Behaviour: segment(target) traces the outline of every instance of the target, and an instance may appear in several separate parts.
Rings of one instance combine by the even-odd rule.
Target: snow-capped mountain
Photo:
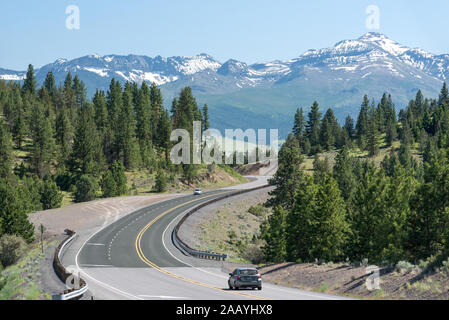
[[[343,118],[349,113],[355,116],[364,93],[378,99],[384,91],[391,92],[397,105],[402,108],[421,88],[427,96],[436,97],[443,81],[449,78],[449,54],[436,55],[417,48],[409,48],[394,41],[380,33],[368,33],[357,39],[341,41],[329,48],[308,51],[292,60],[250,64],[232,59],[223,63],[206,54],[202,54],[192,57],[172,57],[168,58],[131,55],[127,56],[110,55],[104,56],[90,55],[69,61],[62,58],[35,71],[38,82],[42,83],[49,70],[55,75],[56,81],[62,83],[68,71],[78,76],[85,82],[90,96],[94,93],[96,88],[107,90],[112,77],[120,81],[153,82],[162,87],[167,104],[186,85],[191,86],[199,101],[210,104],[211,110],[220,117],[215,119],[218,127],[254,126],[265,127],[272,125],[290,127],[291,116],[298,106],[308,107],[315,100],[321,102],[322,108],[333,107],[337,115]],[[25,72],[0,69],[0,79],[16,81],[24,80]],[[235,120],[227,114],[234,116],[236,112],[240,112],[242,116]]]

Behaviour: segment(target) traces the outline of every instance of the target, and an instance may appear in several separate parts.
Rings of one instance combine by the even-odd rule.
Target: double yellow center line
[[[135,243],[136,250],[139,257],[144,263],[162,273],[174,278],[197,285],[208,288],[218,290],[223,292],[224,290],[221,288],[211,285],[194,280],[189,279],[172,273],[158,266],[152,262],[145,256],[141,247],[141,241],[143,236],[148,229],[156,222],[166,215],[182,207],[199,200],[203,200],[212,197],[224,194],[230,193],[232,191],[228,191],[207,196],[201,198],[186,202],[180,205],[174,207],[164,212],[146,225],[138,234]],[[232,291],[227,291],[227,292],[243,296],[250,298],[264,300],[269,300],[265,298],[243,293]]]

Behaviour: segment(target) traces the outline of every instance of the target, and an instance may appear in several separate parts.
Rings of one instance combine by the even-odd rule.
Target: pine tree
[[[366,148],[366,142],[367,138],[366,137],[368,133],[369,122],[369,118],[368,114],[370,107],[370,103],[367,95],[365,95],[363,99],[363,100],[357,121],[356,126],[356,133],[358,141],[359,146],[362,150]]]
[[[386,191],[386,181],[383,176],[378,173],[374,165],[369,162],[365,162],[363,168],[363,173],[359,180],[349,214],[351,226],[350,248],[349,257],[354,261],[361,261],[368,258],[370,263],[374,263],[377,256],[373,257],[373,246],[376,235],[376,227],[378,220],[379,206],[382,206],[381,201]]]
[[[446,82],[444,82],[439,98],[438,105],[440,106],[444,105],[448,106],[449,104],[449,91],[447,87]]]
[[[320,159],[319,155],[315,153],[313,165],[314,175],[314,182],[318,184],[322,182],[325,177],[331,173],[330,162],[329,164],[329,159],[326,155],[323,159]]]
[[[103,193],[103,197],[107,198],[108,197],[118,197],[127,194],[127,178],[125,174],[125,169],[122,163],[116,160],[111,167],[106,171],[102,177],[101,182],[101,188]]]
[[[73,127],[67,114],[66,108],[62,107],[59,111],[55,123],[56,133],[55,137],[60,153],[59,165],[63,167],[68,158],[71,150],[73,135]]]
[[[157,124],[159,121],[162,113],[163,107],[163,100],[162,96],[161,91],[154,82],[151,85],[150,90],[151,110],[152,108],[151,115],[151,121],[153,125],[152,128],[152,135],[153,143],[155,143],[157,139]]]
[[[351,203],[356,190],[357,184],[357,180],[353,170],[354,163],[354,159],[350,156],[348,147],[344,146],[342,150],[338,154],[335,160],[336,162],[333,169],[333,175],[337,182],[341,191],[341,195],[347,203]]]
[[[68,111],[68,115],[73,124],[76,121],[77,111],[76,107],[77,103],[77,98],[72,86],[72,77],[70,73],[71,72],[69,72],[66,77],[64,82],[63,93],[63,100],[64,104]]]
[[[138,97],[138,102],[136,106],[136,134],[139,144],[142,162],[144,166],[149,167],[151,162],[151,152],[153,147],[152,136],[152,125],[157,125],[151,122],[151,111],[152,113],[151,105],[150,90],[145,82],[143,82]]]
[[[169,161],[169,149],[171,144],[170,139],[171,132],[172,126],[169,114],[167,110],[164,110],[160,119],[158,126],[158,138],[157,142],[159,147],[163,150],[164,150],[166,161],[167,165]]]
[[[394,152],[390,152],[384,159],[381,164],[381,166],[387,176],[392,177],[396,174],[395,170],[401,166],[399,159],[396,153]]]
[[[306,123],[303,110],[302,108],[298,108],[295,115],[294,122],[293,130],[292,131],[298,141],[302,141],[302,138],[305,133]]]
[[[25,117],[22,110],[18,109],[20,110],[17,110],[17,115],[15,118],[12,132],[13,134],[13,139],[15,142],[17,148],[20,149],[22,148],[22,144],[25,139],[26,135],[26,122]]]
[[[36,80],[33,66],[30,64],[27,71],[23,86],[22,87],[22,93],[24,96],[27,95],[33,96],[36,94],[37,82]]]
[[[424,116],[425,108],[425,101],[421,90],[418,90],[415,100],[415,105],[416,109],[414,113],[420,117],[422,117]]]
[[[119,132],[120,115],[122,108],[123,103],[122,90],[120,83],[113,78],[111,81],[108,93],[107,94],[108,125],[105,138],[105,147],[104,145],[105,152],[108,162],[112,164],[116,160],[120,160],[120,142],[118,139]]]
[[[190,133],[191,145],[193,145],[193,121],[202,121],[202,116],[197,104],[196,100],[193,95],[191,87],[185,87],[181,92],[176,106],[178,114],[177,123],[177,128],[186,130]],[[196,165],[190,164],[183,164],[182,168],[184,180],[190,183],[192,179],[196,174]],[[190,159],[192,159],[193,152],[193,148],[191,148],[191,152]]]
[[[323,148],[328,151],[332,149],[335,145],[340,134],[340,128],[338,122],[335,117],[332,109],[328,109],[323,118],[321,123],[320,132],[320,143]]]
[[[178,106],[178,102],[177,98],[174,98],[172,102],[171,109],[170,108],[171,115],[171,119],[173,123],[173,127],[174,129],[178,128],[179,112]]]
[[[345,123],[343,127],[343,129],[347,134],[350,139],[352,139],[354,135],[354,121],[350,115],[349,114],[345,120]]]
[[[299,259],[302,261],[312,262],[316,259],[327,261],[341,261],[345,253],[345,247],[349,230],[349,225],[347,221],[345,204],[342,198],[336,181],[332,177],[326,176],[320,185],[314,184],[311,178],[307,176],[305,185],[298,190],[294,207],[289,214],[287,218],[287,252],[291,262]]]
[[[107,104],[105,95],[104,91],[102,91],[96,90],[93,100],[94,114],[94,118],[96,126],[101,135],[104,136],[108,123],[108,115]]]
[[[3,119],[0,118],[0,180],[5,179],[10,177],[12,173],[13,157],[11,136]]]
[[[44,88],[46,88],[47,92],[53,97],[56,93],[57,88],[56,85],[55,79],[53,74],[50,70],[50,72],[48,72],[44,81],[44,85],[43,83]]]
[[[372,157],[378,154],[379,150],[378,133],[378,126],[375,115],[375,111],[374,102],[373,103],[370,107],[369,111],[369,115],[367,131],[367,147],[366,147],[369,152],[369,156]]]
[[[101,154],[100,143],[93,117],[93,112],[92,107],[87,103],[80,111],[76,127],[72,151],[70,155],[69,166],[71,173],[78,177],[85,175],[91,175],[95,176],[98,175],[98,171],[101,167],[102,161]]]
[[[279,207],[275,207],[272,215],[266,220],[262,223],[261,228],[261,238],[265,240],[265,244],[262,249],[266,260],[273,263],[279,263],[284,262],[287,256],[286,241],[286,219],[289,212]]]
[[[45,210],[57,208],[61,207],[63,196],[55,182],[54,182],[50,179],[44,179],[44,180],[41,191],[40,192],[40,197],[41,195],[40,201],[42,204],[43,210]]]
[[[29,199],[26,198],[24,193],[15,186],[4,180],[0,179],[0,234],[16,235],[22,237],[30,244],[34,239],[34,227],[28,220]]]
[[[82,175],[77,181],[75,186],[74,201],[77,203],[85,202],[95,200],[97,197],[98,184],[95,178],[89,175]]]
[[[440,151],[437,156],[432,158],[431,162],[425,165],[425,180],[423,184],[419,186],[411,202],[412,211],[408,219],[409,233],[407,244],[410,252],[415,261],[439,254],[444,249],[447,233],[449,226],[449,195],[448,191],[449,175],[449,165],[448,156],[446,151]]]
[[[313,104],[308,116],[309,116],[306,129],[307,131],[307,137],[309,138],[310,144],[312,147],[312,149],[316,149],[319,144],[319,137],[321,116],[321,112],[319,112],[319,109],[318,102],[315,101]]]
[[[209,117],[208,106],[206,103],[203,108],[203,129],[202,127],[203,132],[208,130],[210,127]]]
[[[167,189],[167,180],[165,175],[163,171],[161,169],[156,176],[155,189],[156,192],[161,193],[165,192]]]
[[[40,178],[42,178],[49,174],[54,159],[55,143],[53,129],[50,120],[44,113],[39,105],[35,105],[32,114],[33,122],[31,128],[31,135],[33,140],[31,154],[31,160],[34,171]]]
[[[86,102],[87,100],[87,93],[84,83],[79,79],[78,75],[76,75],[73,80],[73,91],[75,95],[76,103],[76,105],[80,110]]]
[[[126,169],[131,169],[138,165],[138,157],[139,153],[138,146],[135,135],[136,133],[136,123],[134,113],[134,108],[132,98],[132,86],[127,82],[123,94],[123,102],[119,117],[120,120],[117,127],[116,138],[119,148],[120,156]]]
[[[304,174],[300,166],[303,160],[298,142],[294,136],[290,134],[285,143],[281,148],[279,152],[279,167],[273,178],[269,181],[270,185],[276,186],[276,189],[270,192],[271,198],[267,201],[267,205],[273,207],[279,206],[285,209],[290,209],[293,205],[295,192],[300,188],[304,178]]]

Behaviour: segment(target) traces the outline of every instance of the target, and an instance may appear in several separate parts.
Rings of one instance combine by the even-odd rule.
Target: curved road
[[[177,222],[188,210],[200,204],[244,188],[252,188],[265,182],[267,177],[260,177],[253,182],[235,189],[229,188],[206,193],[200,196],[186,196],[155,204],[132,213],[104,228],[85,241],[75,258],[76,264],[82,275],[88,283],[90,290],[96,299],[176,299],[209,300],[266,299],[298,300],[303,299],[343,299],[340,297],[304,291],[265,283],[262,291],[244,290],[232,291],[227,288],[227,275],[221,271],[222,262],[196,259],[186,255],[173,244],[172,232]]]

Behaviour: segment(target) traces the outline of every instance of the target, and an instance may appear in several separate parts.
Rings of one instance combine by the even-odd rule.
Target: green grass
[[[319,290],[319,292],[324,293],[328,291],[329,289],[329,285],[327,283],[323,283]]]
[[[365,160],[372,160],[375,164],[380,166],[381,163],[388,154],[393,151],[398,152],[401,146],[400,141],[394,141],[391,146],[387,146],[385,139],[385,133],[379,137],[379,150],[378,154],[372,157],[369,157],[369,151],[360,150],[358,147],[354,147],[348,151],[351,157],[362,159]],[[335,158],[340,150],[332,150],[324,152],[318,154],[321,160],[328,156],[329,161],[331,168],[335,163]],[[313,174],[313,170],[314,156],[306,156],[302,165],[303,169],[309,174]],[[416,161],[422,161],[422,155],[419,149],[419,144],[415,143],[411,149],[411,153]]]
[[[14,265],[8,267],[0,272],[0,300],[40,300],[51,299],[50,294],[40,291],[37,282],[40,275],[39,270],[41,261],[45,258],[41,251],[41,247],[39,243],[34,243],[24,256]],[[46,247],[50,244],[45,241],[44,246]]]

